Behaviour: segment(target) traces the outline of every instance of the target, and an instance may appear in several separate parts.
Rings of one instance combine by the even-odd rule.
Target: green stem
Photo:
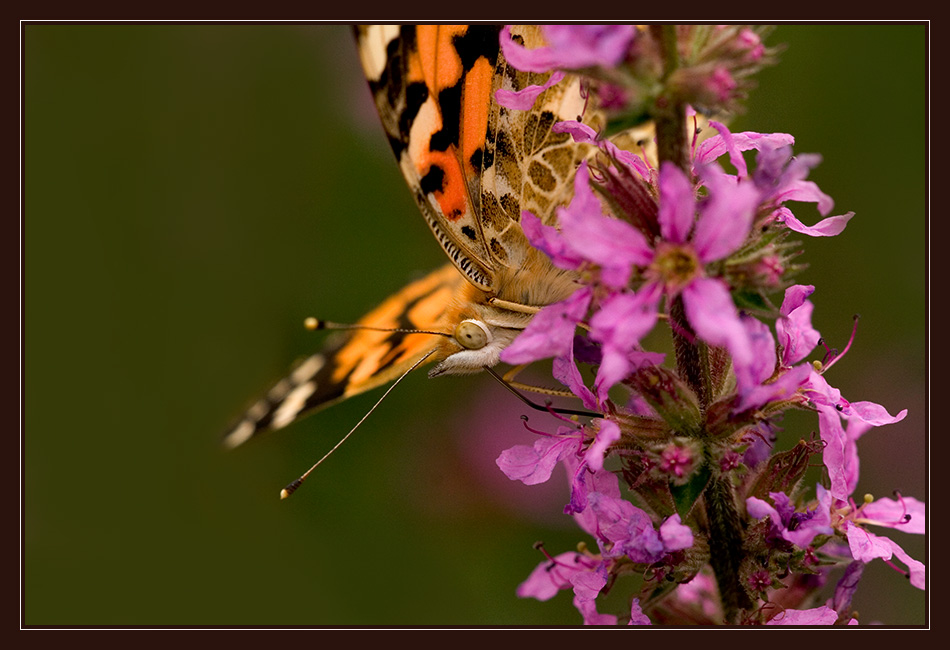
[[[708,483],[704,493],[705,510],[709,528],[710,564],[715,574],[723,608],[724,617],[727,624],[737,624],[740,610],[751,607],[752,603],[741,584],[739,571],[743,555],[741,525],[731,485],[727,479],[716,476]]]
[[[710,563],[716,577],[726,623],[737,624],[741,609],[751,607],[751,602],[740,581],[740,568],[743,557],[742,540],[742,524],[736,504],[731,483],[725,478],[718,475],[714,454],[707,443],[705,451],[706,461],[714,474],[703,493],[709,539]],[[670,162],[689,174],[690,165],[686,110],[686,103],[676,90],[674,74],[680,66],[676,25],[651,25],[651,33],[660,45],[664,60],[663,79],[666,87],[657,99],[655,109],[655,122],[659,163]],[[704,411],[710,405],[713,395],[708,345],[697,340],[687,321],[682,299],[678,296],[669,304],[669,316],[672,329],[677,370],[695,392]]]
[[[666,88],[657,99],[655,107],[655,117],[658,158],[661,163],[665,161],[672,162],[685,172],[689,171],[689,145],[687,135],[686,103],[668,82],[679,67],[679,56],[677,44],[677,25],[651,25],[652,35],[659,41],[664,60],[663,80]]]
[[[669,316],[672,332],[677,369],[680,376],[686,381],[697,396],[701,408],[705,411],[711,400],[713,394],[709,358],[709,350],[706,344],[696,340],[695,335],[687,321],[683,305],[682,298],[678,296],[669,304]]]

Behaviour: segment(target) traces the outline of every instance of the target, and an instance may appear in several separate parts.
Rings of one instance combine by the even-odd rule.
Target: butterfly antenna
[[[380,404],[396,386],[405,377],[424,362],[436,351],[430,350],[401,375],[390,386],[373,406],[345,436],[308,470],[298,478],[282,489],[280,493],[280,498],[285,499],[295,492],[311,473],[352,435],[355,431]]]
[[[409,333],[416,333],[436,335],[446,337],[452,337],[450,333],[436,331],[415,329],[395,328],[388,328],[359,324],[345,324],[314,318],[316,317],[307,317],[304,322],[305,328],[312,331],[323,330],[368,330],[386,332]]]

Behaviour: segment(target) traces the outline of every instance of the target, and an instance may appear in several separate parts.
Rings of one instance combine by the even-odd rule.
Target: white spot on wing
[[[313,355],[306,360],[291,373],[290,378],[295,385],[300,384],[312,378],[323,366],[325,362],[325,358],[321,355]]]
[[[254,424],[248,420],[244,420],[230,433],[223,439],[223,444],[227,449],[232,449],[242,444],[253,435],[255,428]]]
[[[412,161],[425,160],[432,134],[442,128],[442,121],[438,105],[433,97],[429,97],[421,106],[416,117],[411,126],[409,141],[409,155]]]
[[[253,405],[247,412],[245,416],[247,419],[257,421],[264,417],[268,411],[269,407],[269,403],[265,400],[260,400]]]
[[[389,43],[399,35],[399,25],[370,25],[361,40],[360,55],[365,74],[369,79],[376,81],[380,79],[385,68],[387,60],[387,52]]]
[[[292,390],[273,415],[272,426],[275,428],[280,428],[292,422],[302,410],[308,398],[313,394],[316,389],[316,383],[311,381],[303,384]]]

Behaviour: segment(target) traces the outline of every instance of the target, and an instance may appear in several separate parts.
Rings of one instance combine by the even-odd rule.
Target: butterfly
[[[324,349],[306,359],[251,407],[223,441],[232,448],[265,431],[282,428],[303,415],[399,378],[423,360],[436,362],[429,376],[474,373],[498,363],[500,353],[527,325],[539,308],[564,299],[576,289],[574,272],[555,268],[547,257],[529,244],[520,226],[521,211],[528,210],[549,225],[555,222],[555,208],[571,201],[575,169],[587,152],[586,145],[575,143],[568,134],[551,131],[558,120],[596,119],[597,112],[588,106],[577,79],[569,77],[544,91],[529,111],[509,110],[495,101],[498,89],[517,91],[546,82],[547,74],[524,73],[507,64],[500,47],[500,25],[365,25],[354,28],[359,56],[390,146],[421,213],[450,262],[390,296],[356,323],[357,329],[328,340]],[[529,48],[543,45],[538,26],[512,26],[512,39]]]

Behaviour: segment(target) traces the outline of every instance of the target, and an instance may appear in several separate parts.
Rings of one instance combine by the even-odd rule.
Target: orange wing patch
[[[355,330],[347,343],[335,356],[335,367],[331,381],[337,383],[346,382],[345,396],[365,391],[365,384],[384,369],[394,366],[410,365],[438,343],[437,337],[430,334]],[[446,266],[410,284],[389,298],[358,321],[358,325],[392,329],[413,329],[445,331],[440,321],[458,288],[465,281],[451,265]],[[377,380],[373,386],[385,383]]]
[[[453,263],[475,285],[485,290],[491,289],[491,255],[484,238],[479,220],[479,188],[482,160],[492,103],[493,79],[499,57],[499,27],[488,25],[406,25],[399,27],[373,25],[358,27],[357,33],[363,65],[385,130],[404,175],[429,226]]]

